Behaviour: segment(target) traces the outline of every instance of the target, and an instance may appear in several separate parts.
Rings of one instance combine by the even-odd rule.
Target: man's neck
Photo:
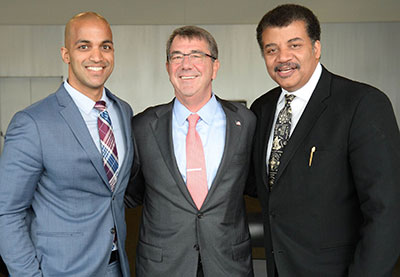
[[[100,100],[103,94],[104,86],[102,86],[99,88],[94,89],[90,89],[86,88],[87,89],[82,89],[74,84],[71,84],[70,80],[68,79],[67,81],[69,85],[82,94],[88,97],[94,101],[96,102]]]
[[[195,113],[199,111],[210,99],[212,95],[211,91],[210,94],[209,93],[208,97],[204,97],[199,99],[194,97],[186,98],[182,99],[181,97],[177,97],[177,98],[187,109],[193,113]]]

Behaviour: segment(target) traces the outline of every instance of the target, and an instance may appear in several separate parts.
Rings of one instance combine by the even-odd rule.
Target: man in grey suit
[[[124,195],[130,173],[133,156],[130,122],[132,111],[129,105],[104,88],[104,84],[112,72],[114,64],[114,50],[110,26],[104,18],[92,11],[74,16],[68,23],[65,30],[65,46],[61,48],[62,59],[68,66],[68,78],[55,93],[16,114],[11,121],[6,136],[4,151],[0,160],[0,252],[12,276],[130,276],[125,247],[126,228],[124,217]]]
[[[152,107],[134,117],[132,124],[134,137],[138,147],[137,153],[141,171],[132,171],[133,177],[126,192],[138,191],[140,186],[144,186],[143,212],[137,251],[136,270],[137,276],[253,276],[250,239],[244,204],[245,181],[248,173],[252,139],[255,127],[255,116],[241,104],[228,102],[217,97],[212,91],[212,81],[216,77],[219,65],[217,44],[212,36],[206,30],[193,26],[186,26],[174,30],[167,43],[167,57],[166,68],[175,91],[176,98],[170,103]],[[198,142],[196,152],[191,148],[194,137]],[[197,158],[202,161],[200,166],[192,161]],[[187,123],[193,117],[197,123]]]

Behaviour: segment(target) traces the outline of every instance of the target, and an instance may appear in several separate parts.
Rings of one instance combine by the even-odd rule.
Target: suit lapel
[[[240,140],[242,129],[242,124],[245,124],[242,117],[237,113],[237,108],[233,105],[227,101],[221,99],[217,97],[217,99],[221,104],[226,116],[226,128],[225,143],[223,155],[218,169],[209,191],[203,205],[204,206],[206,205],[208,200],[211,196],[217,187],[223,175],[228,169],[229,164],[233,157],[235,153],[236,146]]]
[[[128,118],[129,111],[125,111],[119,99],[115,96],[107,89],[106,90],[107,96],[111,99],[115,101],[117,107],[117,112],[119,115],[121,120],[120,125],[121,126],[126,148],[124,161],[119,170],[119,175],[118,180],[115,186],[114,193],[117,191],[120,186],[121,180],[123,180],[123,177],[127,171],[131,164],[130,159],[131,161],[131,154],[133,150],[132,138],[130,130],[131,130],[130,121],[131,123],[131,118]]]
[[[266,104],[262,105],[260,124],[260,130],[261,128],[260,134],[262,139],[261,142],[263,162],[263,166],[261,168],[264,170],[260,173],[263,178],[264,184],[268,187],[267,163],[266,159],[270,134],[272,132],[272,128],[278,100],[281,93],[281,88],[279,87],[267,94],[270,94]]]
[[[324,103],[325,99],[329,97],[330,93],[331,74],[323,68],[322,74],[320,79],[305,109],[287,145],[281,158],[276,180],[277,181],[284,171],[286,167],[291,159],[306,136],[311,130],[324,110],[326,109],[326,103]]]
[[[56,94],[60,107],[61,105],[60,113],[69,127],[84,151],[86,152],[93,165],[105,184],[109,187],[107,178],[102,162],[102,157],[100,153],[95,145],[91,136],[77,106],[74,103],[72,99],[62,85]]]
[[[157,119],[150,123],[153,131],[153,134],[157,143],[164,161],[175,181],[182,193],[189,203],[196,207],[191,197],[184,181],[178,168],[173,148],[172,133],[172,115],[173,101],[166,105],[165,109],[157,111]]]

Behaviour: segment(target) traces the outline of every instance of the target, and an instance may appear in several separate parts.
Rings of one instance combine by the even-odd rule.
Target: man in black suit
[[[258,196],[262,205],[268,276],[375,276],[390,276],[400,253],[400,140],[399,131],[390,101],[381,91],[368,85],[349,80],[331,73],[319,63],[321,51],[320,36],[320,26],[317,18],[309,9],[296,5],[282,5],[267,13],[261,20],[257,28],[257,38],[269,74],[280,86],[263,95],[254,102],[251,108],[257,117],[252,163],[252,173],[248,184],[256,184]]]

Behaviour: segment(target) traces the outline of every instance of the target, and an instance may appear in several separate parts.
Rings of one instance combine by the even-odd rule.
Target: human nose
[[[292,56],[292,51],[291,53],[290,49],[281,49],[278,56],[278,61],[281,62],[286,62],[290,60],[291,60]]]
[[[190,58],[190,55],[184,55],[182,61],[182,67],[185,68],[191,68],[192,66],[192,62]]]
[[[93,48],[91,52],[90,59],[90,60],[94,62],[98,62],[102,61],[103,57],[101,50],[96,48]]]

